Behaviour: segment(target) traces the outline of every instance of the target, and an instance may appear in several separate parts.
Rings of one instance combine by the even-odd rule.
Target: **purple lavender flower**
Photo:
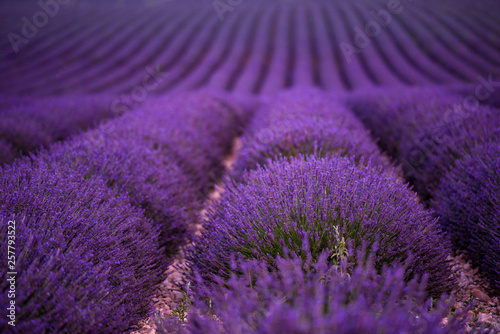
[[[430,196],[439,183],[444,174],[454,166],[457,159],[475,150],[476,146],[490,142],[500,143],[500,110],[481,106],[472,112],[462,109],[448,116],[444,114],[447,110],[435,121],[424,123],[410,135],[401,141],[399,158],[402,162],[402,166],[406,176],[415,185],[417,192],[425,196]]]
[[[313,260],[315,256],[305,251],[306,255],[305,259],[294,257],[287,259],[276,259],[276,269],[270,270],[265,263],[257,261],[238,261],[232,268],[241,275],[233,273],[229,279],[216,278],[216,284],[202,288],[190,312],[187,325],[183,328],[171,321],[158,321],[160,333],[321,333],[445,333],[464,333],[466,317],[460,312],[449,318],[447,325],[441,325],[443,318],[447,317],[452,301],[444,296],[433,303],[427,299],[425,277],[421,280],[415,278],[406,283],[405,268],[396,266],[389,268],[375,269],[373,256],[369,256],[367,261],[352,268],[343,263],[339,266],[331,263],[328,252],[324,252]],[[364,251],[357,256],[363,258]]]
[[[338,127],[350,130],[358,130],[363,126],[351,111],[345,108],[339,99],[334,95],[324,93],[317,89],[297,89],[286,91],[279,94],[274,98],[270,104],[264,106],[258,110],[248,128],[248,132],[251,133],[273,125],[274,122],[292,121],[298,117],[311,117],[320,120],[328,119],[335,121]]]
[[[43,153],[43,159],[50,162],[60,162],[67,165],[83,174],[87,177],[98,176],[103,178],[109,187],[127,193],[133,205],[144,209],[147,216],[152,219],[162,232],[160,243],[168,254],[176,252],[179,246],[184,243],[189,235],[189,223],[197,220],[197,212],[201,207],[201,203],[195,196],[196,191],[187,177],[171,157],[168,147],[154,149],[146,142],[132,132],[126,137],[119,136],[113,131],[119,128],[124,130],[127,123],[113,122],[105,125],[63,145],[57,145],[49,152]],[[128,126],[132,128],[133,122]]]
[[[235,164],[233,178],[240,179],[245,171],[262,166],[268,162],[281,156],[289,157],[313,154],[318,157],[333,155],[355,156],[358,160],[363,157],[383,166],[390,167],[388,159],[382,155],[364,127],[354,116],[350,111],[340,105],[333,97],[315,90],[300,91],[281,93],[274,103],[259,110],[256,114],[253,121],[243,139],[243,148]]]
[[[446,174],[441,184],[434,194],[434,198],[431,205],[441,218],[440,223],[449,234],[454,245],[458,248],[465,251],[472,263],[483,271],[489,280],[491,288],[500,293],[500,197],[499,193],[500,185],[500,148],[497,142],[475,147],[474,151],[457,162],[456,167]]]
[[[2,104],[0,112],[0,140],[8,142],[14,148],[15,156],[4,156],[0,161],[11,162],[17,157],[27,154],[37,149],[48,146],[54,142],[63,140],[79,132],[95,126],[101,122],[114,116],[109,107],[110,97],[98,95],[98,96],[83,97],[79,96],[26,99],[16,98],[8,99]]]
[[[277,257],[283,255],[287,248],[299,253],[305,239],[310,244],[313,257],[317,257],[322,251],[329,250],[333,254],[341,239],[352,240],[357,247],[364,241],[374,242],[380,236],[380,247],[377,253],[377,264],[379,268],[385,263],[397,263],[405,260],[412,253],[414,257],[408,268],[407,279],[415,274],[428,273],[431,277],[428,292],[437,295],[450,290],[453,280],[446,258],[450,252],[450,245],[440,232],[432,215],[419,204],[416,195],[398,180],[396,172],[390,170],[386,171],[371,164],[356,166],[354,160],[345,158],[319,159],[312,157],[300,157],[289,159],[280,159],[265,168],[250,172],[241,184],[235,182],[229,183],[220,203],[211,207],[208,224],[201,237],[197,239],[189,257],[205,279],[212,280],[218,276],[228,278],[230,274],[230,263],[233,256],[259,259],[275,267]]]
[[[303,117],[288,121],[276,122],[272,126],[256,133],[253,137],[258,138],[267,137],[265,142],[252,138],[244,141],[243,148],[234,166],[235,174],[261,166],[281,156],[290,157],[313,154],[318,157],[322,157],[339,154],[343,156],[355,156],[358,161],[362,157],[375,163],[386,167],[390,166],[389,159],[383,156],[374,142],[372,142],[367,131],[362,128],[358,130],[350,130],[339,127],[335,120],[320,120],[309,117]]]
[[[66,332],[73,333],[101,333],[122,332],[134,325],[149,312],[151,299],[167,263],[158,244],[159,231],[143,216],[143,212],[130,206],[128,197],[111,191],[101,179],[93,176],[87,177],[59,163],[25,159],[0,169],[0,221],[1,239],[0,254],[7,259],[7,231],[8,221],[15,221],[16,267],[12,271],[6,266],[1,266],[2,277],[6,277],[8,271],[16,272],[16,327],[8,327],[18,333]],[[1,305],[8,305],[7,293],[2,293],[0,299]],[[1,291],[8,291],[8,282],[4,279],[0,284]],[[6,328],[8,319],[4,315],[0,321],[0,328]]]
[[[377,101],[374,95],[369,95],[367,101],[351,99],[351,104],[366,124],[380,139],[379,144],[388,153],[399,160],[403,168],[404,173],[408,180],[414,184],[417,191],[424,199],[429,199],[444,173],[453,167],[455,160],[472,151],[477,144],[500,141],[500,129],[499,125],[500,114],[498,110],[482,106],[470,106],[462,96],[446,94],[439,90],[433,93],[426,89],[409,91],[396,97],[388,93],[382,94]]]

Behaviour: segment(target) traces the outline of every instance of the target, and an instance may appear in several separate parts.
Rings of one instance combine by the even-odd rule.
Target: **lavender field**
[[[269,334],[301,334],[500,333],[500,2],[493,0],[86,0],[7,0],[0,2],[0,271],[0,333]]]

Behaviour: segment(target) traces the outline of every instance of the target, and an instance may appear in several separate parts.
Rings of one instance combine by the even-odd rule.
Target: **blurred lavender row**
[[[349,91],[378,86],[393,87],[436,84],[452,84],[475,81],[478,75],[500,74],[500,45],[497,1],[442,0],[437,3],[430,1],[389,1],[383,0],[331,1],[317,0],[234,1],[229,4],[223,1],[118,1],[94,2],[82,0],[61,5],[57,13],[27,38],[22,34],[25,16],[33,26],[33,16],[42,9],[34,3],[30,5],[7,1],[1,9],[10,16],[2,28],[2,37],[12,32],[27,41],[1,39],[0,46],[2,58],[0,91],[17,95],[44,95],[94,93],[124,94],[142,81],[147,66],[159,66],[167,76],[153,94],[197,89],[201,87],[254,94],[270,94],[285,88],[312,86],[335,91]]]

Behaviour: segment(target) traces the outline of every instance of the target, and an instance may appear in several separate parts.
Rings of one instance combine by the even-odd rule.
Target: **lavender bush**
[[[147,133],[143,136],[156,147],[169,147],[177,158],[177,162],[193,181],[201,196],[206,196],[211,186],[221,177],[224,172],[223,160],[231,151],[234,139],[241,134],[248,120],[248,115],[241,107],[227,103],[223,98],[214,98],[207,93],[197,94],[177,94],[150,101],[144,106],[144,112],[137,121],[138,126]]]
[[[208,189],[215,181],[223,167],[222,160],[238,130],[238,114],[232,109],[216,100],[194,94],[183,94],[162,103],[158,102],[157,108],[150,107],[130,112],[64,144],[54,146],[52,150],[43,154],[45,159],[63,162],[89,176],[98,175],[106,180],[108,186],[126,192],[135,206],[143,208],[148,216],[161,228],[161,244],[170,256],[191,236],[190,223],[196,222]]]
[[[26,99],[14,98],[4,99],[0,109],[0,140],[9,143],[13,148],[10,155],[1,156],[0,162],[6,163],[12,162],[15,158],[29,153],[42,147],[48,147],[51,143],[65,139],[79,132],[95,126],[102,121],[116,116],[109,107],[111,98],[103,95],[82,97],[80,96],[31,99],[28,103]]]
[[[208,282],[218,276],[228,278],[230,274],[230,263],[233,256],[259,259],[275,267],[277,258],[287,249],[300,253],[302,244],[306,239],[311,246],[312,257],[317,257],[323,251],[328,250],[333,255],[343,240],[351,240],[357,247],[364,241],[374,242],[377,236],[381,237],[376,259],[378,268],[385,263],[398,263],[405,260],[411,252],[415,256],[408,268],[407,279],[418,273],[428,273],[430,277],[429,292],[435,295],[451,290],[453,280],[446,258],[449,254],[449,241],[443,237],[432,216],[418,202],[416,195],[397,179],[396,173],[372,165],[356,167],[354,160],[345,158],[319,159],[312,157],[300,157],[288,160],[282,159],[270,164],[266,170],[261,169],[249,173],[241,185],[235,182],[229,183],[221,201],[211,208],[207,225],[201,237],[197,239],[189,257],[195,267]]]
[[[452,241],[457,248],[465,251],[472,263],[483,271],[489,280],[491,288],[500,293],[500,197],[499,193],[500,185],[500,149],[498,142],[479,146],[471,153],[458,161],[456,167],[448,173],[435,193],[434,199],[431,204],[437,214],[441,216],[440,223],[450,235]]]
[[[393,157],[399,157],[402,141],[407,141],[418,129],[435,126],[444,120],[446,113],[462,107],[463,98],[457,95],[449,94],[439,89],[431,89],[409,89],[397,94],[390,90],[376,90],[355,94],[347,99],[346,103],[363,122],[377,140],[381,148]]]
[[[402,166],[406,176],[413,183],[420,194],[430,197],[446,172],[455,165],[457,159],[475,150],[478,145],[489,142],[500,143],[500,110],[480,106],[476,110],[446,118],[440,115],[442,119],[436,122],[424,123],[409,136],[401,141],[399,158],[402,162]]]
[[[295,257],[287,259],[276,259],[276,270],[270,270],[264,263],[257,260],[233,263],[234,271],[229,279],[216,278],[217,284],[202,288],[201,295],[209,298],[198,297],[190,311],[187,324],[182,327],[170,319],[163,319],[158,322],[159,333],[338,333],[454,333],[464,333],[466,319],[463,312],[449,317],[447,325],[442,325],[443,318],[448,316],[452,301],[444,296],[436,301],[427,300],[427,295],[425,290],[426,280],[415,278],[405,284],[405,268],[399,267],[376,269],[374,264],[375,258],[370,256],[367,261],[350,269],[345,260],[338,265],[332,264],[329,252],[323,252],[317,257],[306,252],[306,260]],[[239,271],[241,275],[234,274]],[[357,257],[363,257],[362,253]]]
[[[366,102],[356,102],[353,97],[351,104],[366,124],[380,139],[379,144],[389,154],[398,159],[408,180],[414,184],[416,190],[425,199],[429,199],[444,173],[454,165],[455,160],[472,151],[477,144],[499,141],[500,137],[500,129],[499,125],[500,112],[492,108],[481,106],[469,106],[461,96],[444,93],[438,90],[439,94],[425,90],[411,90],[400,96],[396,97],[389,93],[382,94],[378,101],[371,95]]]
[[[388,167],[390,166],[388,159],[382,155],[377,147],[372,141],[369,134],[364,127],[349,110],[339,104],[334,97],[315,90],[292,91],[279,94],[275,102],[262,108],[258,111],[243,138],[243,148],[234,166],[233,178],[240,179],[246,170],[254,169],[280,156],[290,157],[313,154],[319,157],[338,154],[348,156],[354,155],[358,159],[362,157],[375,163]]]
[[[249,125],[248,132],[258,131],[269,126],[272,126],[274,122],[291,121],[297,118],[312,117],[321,120],[329,119],[336,121],[337,127],[352,130],[359,130],[362,125],[352,112],[342,105],[341,100],[334,95],[324,93],[316,89],[297,89],[286,91],[279,94],[272,100],[272,103],[265,105],[257,111],[255,116]]]
[[[244,141],[243,148],[234,165],[235,176],[247,170],[255,169],[259,166],[263,166],[270,161],[282,156],[287,157],[295,157],[301,155],[314,155],[318,157],[322,157],[339,154],[343,156],[355,156],[358,160],[362,157],[382,166],[390,167],[389,160],[382,155],[376,144],[372,142],[367,131],[362,128],[358,130],[349,130],[339,127],[335,120],[320,120],[310,117],[296,118],[292,121],[275,122],[273,126],[255,134],[255,138],[268,136],[264,142],[257,139]]]
[[[189,237],[189,224],[197,219],[196,213],[201,207],[201,203],[196,199],[194,186],[176,163],[172,161],[169,148],[160,148],[154,149],[146,142],[132,133],[127,137],[116,137],[114,131],[117,127],[124,126],[123,119],[118,122],[108,123],[63,145],[57,145],[49,152],[43,153],[43,158],[48,161],[58,161],[78,171],[87,177],[98,176],[103,178],[109,187],[126,193],[134,206],[144,209],[146,215],[154,221],[161,230],[161,245],[169,255],[177,251],[178,247],[185,242],[186,237]]]
[[[2,277],[7,277],[7,271],[16,271],[16,326],[8,328],[15,333],[42,333],[46,332],[69,333],[113,333],[125,331],[146,315],[150,308],[149,299],[153,294],[165,268],[162,252],[158,245],[159,233],[141,211],[130,206],[128,197],[110,190],[100,178],[81,174],[60,163],[24,159],[0,170],[0,229],[2,233],[0,251],[2,257],[7,258],[7,221],[15,220],[16,232],[16,270],[8,270],[7,266],[1,266]],[[9,284],[4,278],[0,284],[0,300],[2,305],[9,305],[6,292]],[[0,328],[6,328],[9,318],[2,316],[0,322]]]

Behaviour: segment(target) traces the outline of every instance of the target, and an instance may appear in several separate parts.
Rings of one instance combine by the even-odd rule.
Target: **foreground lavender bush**
[[[384,263],[398,263],[405,260],[411,252],[415,257],[408,266],[407,279],[418,273],[428,273],[430,277],[429,292],[436,296],[451,289],[452,277],[446,258],[449,254],[449,242],[441,234],[432,215],[419,204],[416,195],[398,180],[395,173],[372,165],[356,167],[354,159],[341,158],[321,159],[300,157],[288,160],[282,159],[269,165],[266,170],[261,169],[249,173],[242,184],[229,183],[220,203],[211,208],[206,229],[189,255],[194,266],[208,282],[218,276],[229,278],[231,270],[229,265],[233,256],[259,259],[275,267],[277,256],[283,256],[286,248],[299,253],[305,239],[311,246],[312,256],[316,258],[322,251],[329,250],[333,255],[343,239],[352,240],[357,248],[363,241],[372,242],[380,236],[380,247],[376,255],[377,267],[381,268]]]
[[[7,326],[8,317],[2,316],[0,322],[0,328],[8,328],[17,333],[113,333],[125,331],[146,315],[150,308],[149,301],[161,279],[161,274],[165,269],[162,252],[158,246],[158,232],[144,216],[142,211],[130,206],[129,199],[110,190],[101,179],[92,176],[87,178],[62,164],[37,160],[33,162],[24,159],[0,170],[0,204],[1,256],[7,259],[7,235],[8,221],[15,221],[15,231],[16,265],[15,270],[8,270],[7,266],[1,266],[2,277],[7,277],[7,271],[16,271],[16,327]],[[6,294],[10,284],[4,279],[0,284],[0,300],[2,305],[10,305]]]
[[[117,116],[109,109],[111,97],[99,95],[86,97],[76,96],[67,97],[41,98],[31,100],[19,98],[2,99],[3,103],[0,108],[0,141],[5,141],[13,147],[11,155],[0,158],[0,163],[12,162],[16,158],[43,147],[48,147],[51,143],[65,139],[79,132],[95,126],[101,121]]]
[[[440,324],[448,314],[453,302],[443,297],[433,303],[427,299],[425,288],[425,278],[420,281],[416,278],[405,284],[405,269],[402,267],[375,269],[373,257],[369,257],[367,262],[350,269],[344,260],[338,265],[332,264],[329,252],[323,252],[315,261],[309,253],[304,262],[301,258],[277,259],[276,264],[277,270],[271,270],[263,263],[256,260],[235,263],[232,268],[241,275],[233,273],[227,281],[217,277],[215,286],[201,288],[200,296],[208,296],[209,300],[201,297],[197,298],[190,312],[187,325],[183,328],[169,318],[157,322],[161,333],[298,333],[380,333],[391,334],[408,333],[463,333],[465,328],[465,314],[456,314],[450,317],[446,326]],[[363,257],[362,253],[357,257]]]
[[[499,192],[500,186],[500,146],[496,143],[476,147],[473,152],[457,162],[457,166],[446,175],[436,193],[431,205],[441,217],[440,222],[449,233],[454,244],[459,249],[464,250],[474,265],[479,267],[486,275],[489,280],[491,286],[496,292],[500,292],[500,196]]]

